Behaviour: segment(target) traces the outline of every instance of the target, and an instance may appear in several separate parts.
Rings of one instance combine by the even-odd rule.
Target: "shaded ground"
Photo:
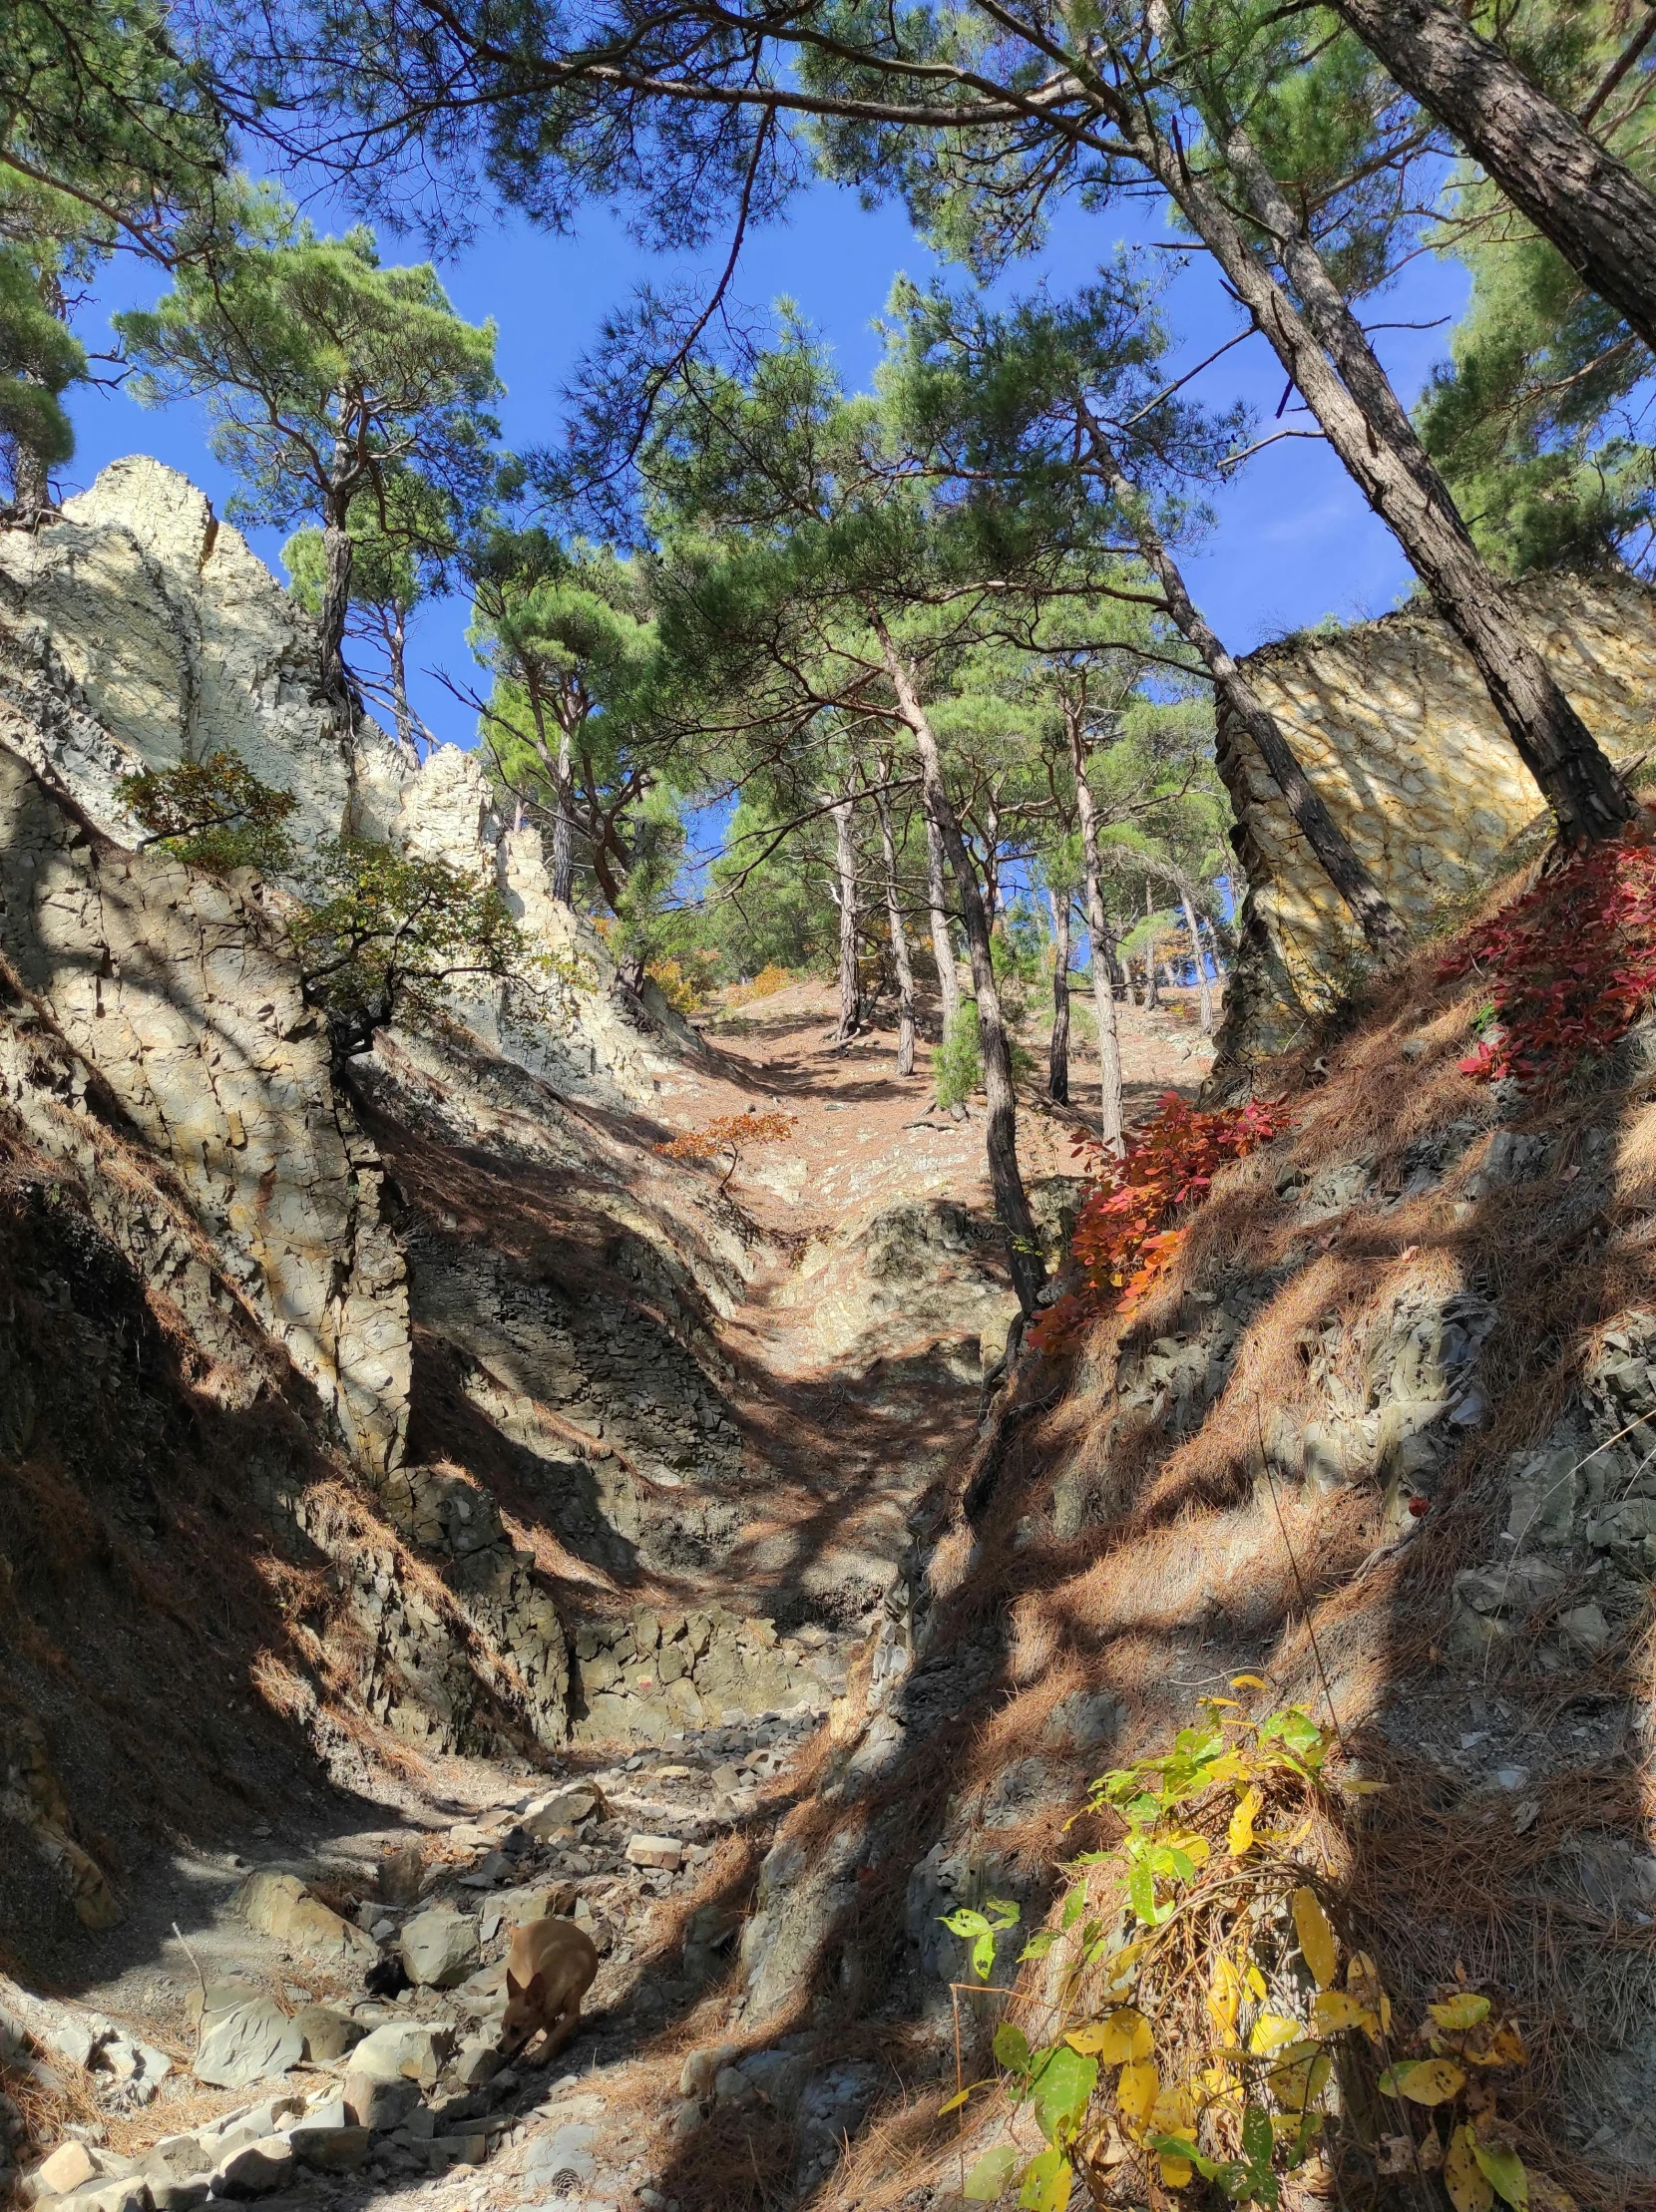
[[[699,1218],[675,1226],[690,1278],[674,1320],[672,1291],[639,1279],[636,1307],[722,1380],[740,1443],[740,1530],[706,1566],[653,1566],[639,1553],[594,1560],[537,1518],[539,1492],[466,1394],[451,1336],[421,1352],[413,1454],[455,1453],[486,1479],[545,1572],[598,1609],[704,1602],[708,1593],[786,1624],[868,1627],[893,1582],[917,1499],[970,1448],[980,1417],[980,1376],[1003,1342],[1012,1304],[987,1199],[981,1106],[959,1122],[932,1109],[927,1044],[911,1079],[894,1076],[894,1033],[880,1030],[833,1050],[831,990],[803,983],[705,1026],[708,1057],[661,1078],[649,1118],[583,1110],[569,1144],[503,1109],[486,1151],[457,1143],[438,1109],[376,1130],[396,1176],[420,1278],[420,1237],[551,1282],[579,1315],[616,1293],[618,1221],[670,1213],[696,1187]],[[620,1760],[602,1747],[529,1762],[465,1760],[409,1749],[352,1796],[284,1793],[274,1818],[255,1806],[208,1849],[185,1843],[142,1868],[123,1927],[73,1944],[55,1986],[137,2030],[180,2060],[181,2074],[148,2109],[95,2122],[124,2151],[238,2104],[231,2092],[202,2092],[181,2073],[195,2046],[187,2003],[200,1971],[250,1973],[291,2006],[322,1998],[377,2019],[355,1984],[247,1929],[232,1901],[250,1866],[278,1866],[316,1883],[345,1911],[379,1918],[375,1869],[386,1846],[416,1835],[443,1869],[434,1893],[486,1912],[492,1886],[460,1885],[512,1831],[515,1808],[562,1777],[599,1779],[604,1813],[552,1848],[514,1857],[492,1888],[560,1880],[607,1934],[594,2020],[552,2084],[536,2074],[479,2102],[489,2163],[436,2174],[419,2145],[383,2146],[364,2174],[306,2179],[296,2198],[330,2208],[410,2201],[439,2212],[568,2199],[661,2211],[644,2195],[674,2162],[657,2129],[676,2109],[681,2052],[721,2033],[731,1945],[763,1850],[825,1755],[827,1698],[845,1679],[828,1664],[822,1694],[783,1713],[726,1714]],[[691,1183],[653,1157],[670,1135],[752,1106],[794,1114],[792,1139],[742,1160],[721,1202],[714,1167]],[[1159,1016],[1121,1009],[1130,1113],[1172,1086],[1191,1093],[1208,1063],[1187,1008]],[[1072,1112],[1030,1099],[1022,1136],[1028,1179],[1060,1192],[1096,1078],[1078,1005]],[[646,1872],[623,1855],[633,1832],[675,1836],[689,1853],[678,1872]],[[654,1489],[660,1470],[636,1477],[648,1511],[683,1511],[684,1489]],[[548,2166],[541,2152],[571,2126],[589,2129],[570,2165]],[[474,2018],[459,2002],[427,1994],[392,2011]],[[563,1432],[575,1471],[583,1432],[551,1403],[534,1409]],[[331,2081],[318,2072],[285,2085],[321,2092]]]

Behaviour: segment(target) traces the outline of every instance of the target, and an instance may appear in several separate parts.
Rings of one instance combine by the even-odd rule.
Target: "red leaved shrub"
[[[1496,1032],[1459,1063],[1462,1072],[1491,1080],[1511,1076],[1530,1084],[1567,1071],[1589,1055],[1602,1054],[1624,1034],[1656,991],[1656,853],[1645,832],[1582,851],[1491,918],[1443,962],[1440,973],[1446,980],[1487,970]]]
[[[1079,1327],[1112,1309],[1128,1315],[1166,1270],[1184,1235],[1180,1219],[1203,1200],[1219,1167],[1256,1149],[1288,1125],[1284,1103],[1258,1102],[1206,1111],[1189,1106],[1177,1093],[1167,1092],[1149,1121],[1129,1134],[1125,1155],[1117,1159],[1088,1138],[1076,1144],[1096,1185],[1083,1204],[1071,1242],[1071,1259],[1081,1269],[1082,1283],[1036,1319],[1030,1332],[1030,1342],[1042,1352],[1059,1349]]]

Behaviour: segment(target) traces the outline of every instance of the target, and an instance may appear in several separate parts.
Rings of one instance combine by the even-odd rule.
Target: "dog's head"
[[[508,2004],[503,2018],[499,2048],[507,2058],[515,2056],[545,2024],[546,1976],[539,1971],[525,1983],[518,1982],[508,1969],[507,1980]]]

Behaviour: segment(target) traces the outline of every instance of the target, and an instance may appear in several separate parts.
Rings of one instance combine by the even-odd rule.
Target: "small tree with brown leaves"
[[[723,1196],[744,1153],[754,1147],[788,1141],[796,1125],[797,1117],[778,1110],[761,1114],[752,1108],[742,1114],[720,1117],[655,1148],[665,1158],[682,1161],[696,1160],[711,1161],[727,1156],[717,1195]]]

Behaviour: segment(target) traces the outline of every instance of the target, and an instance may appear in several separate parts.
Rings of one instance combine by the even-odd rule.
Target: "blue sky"
[[[1322,443],[1292,439],[1246,463],[1217,502],[1217,528],[1185,565],[1199,601],[1234,650],[1332,614],[1349,619],[1385,612],[1408,588],[1410,573],[1395,545]],[[499,327],[499,369],[508,391],[501,410],[506,443],[521,447],[558,437],[563,391],[607,310],[621,304],[637,281],[696,271],[710,281],[724,247],[695,262],[649,254],[609,211],[592,210],[577,236],[553,236],[505,216],[441,271],[456,308],[471,321],[493,315]],[[847,189],[820,184],[796,200],[789,219],[750,236],[732,295],[753,306],[790,294],[833,344],[848,385],[867,382],[879,349],[871,327],[898,272],[923,279],[937,264],[895,205],[867,211]],[[60,475],[66,488],[89,483],[105,463],[127,453],[149,452],[192,475],[221,511],[233,487],[208,453],[204,415],[192,405],[147,412],[124,392],[83,391],[74,399],[78,452]],[[474,736],[463,710],[426,671],[436,663],[468,675],[464,606],[451,602],[425,613],[410,650],[416,703],[438,734],[467,745]],[[1020,266],[1002,288],[1015,291],[1042,275],[1060,294],[1084,282],[1127,232],[1132,212],[1092,215],[1066,208],[1038,260]],[[1236,328],[1236,314],[1197,255],[1170,291],[1175,367],[1193,365]],[[1375,321],[1427,323],[1458,312],[1467,293],[1460,266],[1422,255],[1369,315]],[[1206,373],[1191,391],[1217,405],[1246,397],[1270,429],[1285,381],[1275,358],[1256,336]],[[154,298],[163,285],[156,270],[128,260],[106,270],[80,327],[90,346],[108,349],[107,313]],[[1447,349],[1448,328],[1383,331],[1376,342],[1408,403]],[[1140,239],[1173,236],[1148,208],[1130,233]],[[417,242],[385,238],[385,260],[421,258]],[[256,533],[254,543],[279,573],[277,533]],[[340,227],[344,219],[321,203],[309,209],[320,228]]]

